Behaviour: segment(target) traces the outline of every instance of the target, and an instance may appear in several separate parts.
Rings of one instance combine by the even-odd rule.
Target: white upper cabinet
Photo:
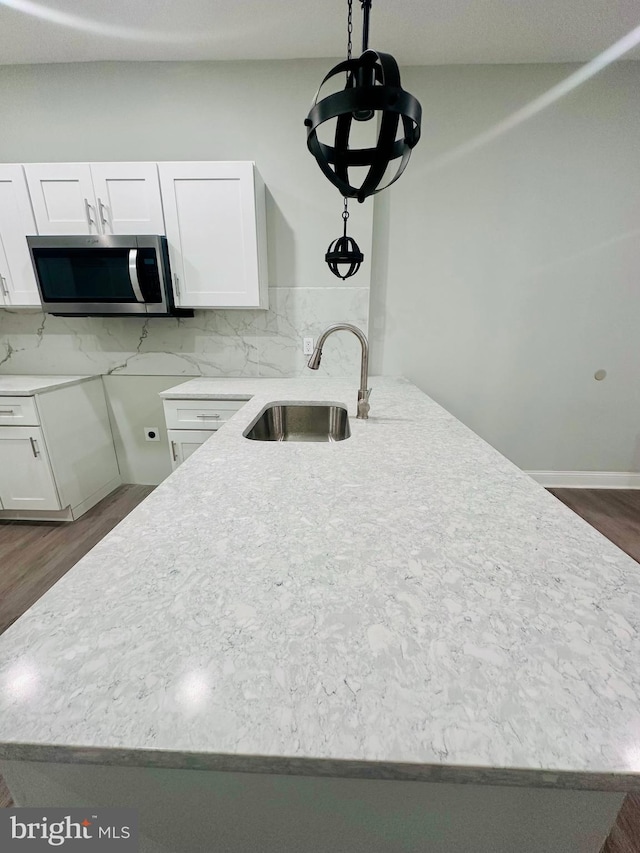
[[[171,162],[158,164],[171,266],[174,277],[174,290],[177,305],[195,308],[267,308],[266,237],[264,186],[252,162]]]
[[[87,234],[165,234],[156,163],[120,163],[116,162],[91,164],[71,163],[27,164],[25,169],[39,235]]]
[[[92,163],[90,167],[96,199],[97,211],[100,227],[104,234],[127,235],[145,234],[154,235],[165,235],[165,230],[157,167],[156,163],[133,163]]]
[[[100,234],[89,164],[50,163],[52,164],[28,164],[24,166],[39,235],[59,235]]]
[[[26,236],[36,234],[36,228],[24,174],[21,166],[12,164],[0,164],[0,304],[19,307],[40,305],[40,299],[32,264],[26,241]]]

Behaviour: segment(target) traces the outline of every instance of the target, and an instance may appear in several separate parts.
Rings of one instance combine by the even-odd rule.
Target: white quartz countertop
[[[252,397],[222,428],[0,638],[0,757],[328,775],[640,790],[640,575],[639,566],[419,390],[403,380],[374,379],[369,421],[353,418],[357,383],[313,378],[301,380],[194,380],[183,385],[190,395]],[[337,443],[270,443],[245,440],[243,432],[269,402],[342,401],[350,407],[352,437]]]
[[[78,384],[98,377],[89,375],[72,375],[68,376],[60,375],[0,375],[0,396],[29,396],[63,387]]]

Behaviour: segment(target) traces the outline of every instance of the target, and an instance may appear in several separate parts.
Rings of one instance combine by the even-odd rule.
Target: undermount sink
[[[288,404],[273,404],[267,408],[244,434],[247,439],[262,441],[330,442],[343,441],[351,436],[347,410],[342,406],[323,404]]]

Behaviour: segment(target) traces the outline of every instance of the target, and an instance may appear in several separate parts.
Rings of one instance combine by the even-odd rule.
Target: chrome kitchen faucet
[[[362,349],[360,386],[358,392],[357,419],[367,419],[370,408],[369,401],[371,391],[368,387],[368,342],[364,333],[357,327],[351,324],[345,323],[330,325],[318,338],[314,351],[308,362],[308,367],[313,370],[317,370],[320,365],[322,354],[322,349],[328,337],[334,332],[342,330],[350,331],[359,339]]]

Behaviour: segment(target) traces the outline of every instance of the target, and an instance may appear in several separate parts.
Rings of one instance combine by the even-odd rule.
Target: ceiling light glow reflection
[[[80,31],[116,39],[173,44],[202,41],[207,37],[202,33],[174,32],[170,33],[116,25],[104,23],[77,15],[57,10],[31,0],[0,0],[1,5],[30,16],[51,23]]]
[[[547,91],[491,127],[464,143],[454,148],[427,164],[426,171],[431,172],[446,166],[483,147],[533,117],[565,96],[626,54],[640,43],[640,24],[604,51]]]
[[[39,675],[37,667],[25,661],[19,661],[12,665],[2,677],[2,684],[3,690],[12,701],[23,702],[32,698],[38,692]]]
[[[177,702],[187,710],[195,711],[206,705],[211,693],[212,686],[210,677],[206,672],[195,670],[184,675],[177,684],[176,695]]]

